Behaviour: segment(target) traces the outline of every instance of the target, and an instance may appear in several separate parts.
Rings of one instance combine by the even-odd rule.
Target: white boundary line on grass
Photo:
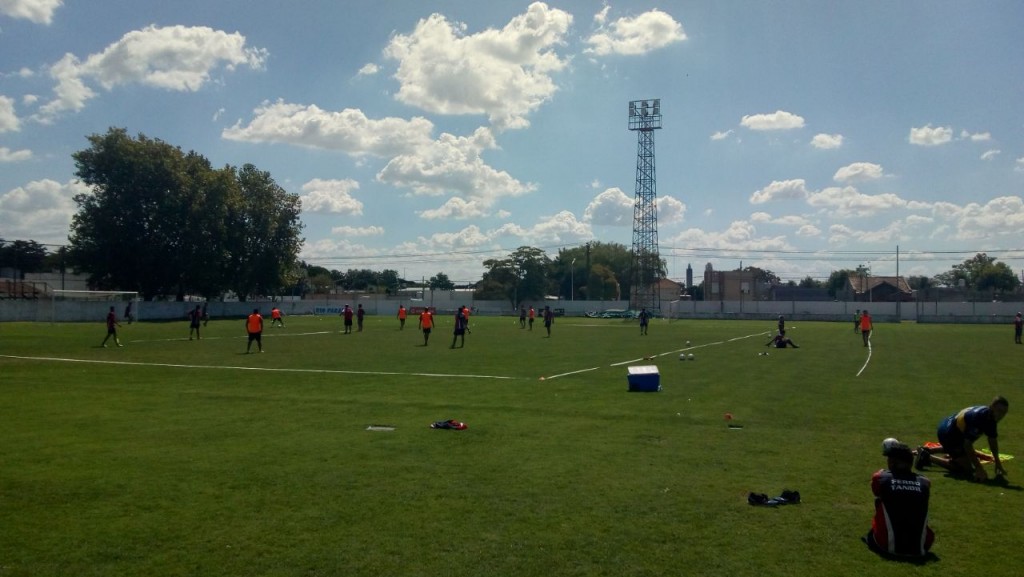
[[[719,341],[688,347],[640,358],[617,362],[606,365],[609,367],[616,367],[630,364],[646,360],[651,360],[656,357],[671,355],[681,352],[698,349],[711,346],[721,345],[726,343],[765,335],[763,331],[757,333],[733,338],[726,341]],[[590,368],[573,371],[550,376],[541,377],[541,379],[546,380],[597,370],[602,367],[594,367]]]
[[[863,366],[861,368],[856,375],[858,377],[862,374],[867,367],[871,359],[872,353],[873,348],[871,344],[870,334],[869,332],[868,341],[868,355]]]
[[[123,361],[95,360],[49,357],[35,357],[8,355],[0,355],[0,358],[6,358],[24,360],[77,363],[131,366],[200,369],[237,370],[254,371],[307,373],[336,374],[379,375],[433,377],[481,379],[512,380],[516,377],[488,375],[456,374],[424,373],[413,373],[382,371],[367,371],[316,369],[279,368],[269,367],[223,366],[215,366],[163,363],[150,363]]]

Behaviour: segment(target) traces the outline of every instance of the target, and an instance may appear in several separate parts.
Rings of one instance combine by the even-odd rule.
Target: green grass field
[[[766,349],[771,322],[655,320],[647,337],[632,322],[559,317],[548,339],[541,324],[526,332],[515,319],[474,316],[465,348],[451,350],[451,320],[444,316],[426,348],[413,320],[400,332],[395,318],[368,317],[364,332],[342,335],[340,318],[289,317],[286,328],[267,328],[263,354],[246,354],[243,320],[212,320],[200,341],[187,341],[188,323],[137,323],[120,329],[123,348],[99,348],[104,324],[0,324],[0,576],[606,576],[719,575],[723,576],[1020,575],[1024,554],[1023,460],[1008,461],[1009,487],[954,480],[933,469],[931,520],[938,560],[922,566],[881,560],[861,544],[873,511],[869,476],[882,465],[881,439],[893,435],[913,445],[934,439],[938,420],[955,410],[1005,394],[1012,408],[999,429],[1002,452],[1024,456],[1022,354],[1008,326],[883,324],[875,328],[870,359],[851,323],[792,323],[789,333],[801,349]],[[657,364],[663,390],[657,393],[627,393],[628,364]],[[784,489],[800,490],[803,504],[776,508],[750,507],[745,500],[750,491],[776,495]],[[429,423],[451,418],[468,423],[466,431],[432,430]],[[683,348],[696,355],[694,362],[677,360]],[[393,425],[394,431],[368,431],[368,425]],[[743,429],[727,428],[726,411]]]

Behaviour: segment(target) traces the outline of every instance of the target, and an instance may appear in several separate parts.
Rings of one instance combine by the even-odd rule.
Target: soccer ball
[[[895,438],[890,437],[883,440],[882,444],[883,454],[887,454],[893,448],[901,444],[899,440]]]
[[[696,359],[695,358],[693,354],[691,352],[688,356],[688,359],[692,361]]]
[[[687,356],[686,353],[681,353],[679,356],[679,360],[683,361],[687,360]]]

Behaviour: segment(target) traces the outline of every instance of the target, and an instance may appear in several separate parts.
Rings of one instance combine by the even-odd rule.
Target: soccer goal
[[[106,317],[109,307],[113,306],[119,322],[132,322],[139,319],[139,304],[138,291],[100,291],[78,290],[51,290],[51,322],[74,322],[102,320]]]

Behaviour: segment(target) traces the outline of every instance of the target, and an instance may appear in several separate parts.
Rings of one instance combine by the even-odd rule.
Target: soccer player
[[[404,330],[404,326],[406,321],[407,315],[407,311],[403,304],[400,304],[397,315],[397,317],[400,323],[400,330]]]
[[[419,315],[419,328],[422,330],[424,338],[424,346],[427,346],[433,323],[433,318],[429,308],[424,308],[423,312]]]
[[[543,313],[543,320],[547,333],[547,337],[551,337],[551,326],[554,321],[554,314],[550,307],[551,306],[545,306]]]
[[[795,348],[800,348],[791,339],[785,336],[785,331],[780,330],[765,346],[769,346],[773,345],[777,348],[785,349],[788,346]]]
[[[1014,322],[1014,336],[1016,344],[1022,344],[1022,332],[1024,332],[1024,317],[1022,317],[1022,313],[1018,312],[1015,317]]]
[[[530,306],[528,313],[528,330],[531,331],[533,326],[536,315],[536,312],[533,306]]]
[[[353,312],[350,305],[346,304],[340,314],[344,319],[344,334],[350,334],[352,330]]]
[[[246,327],[248,335],[248,340],[246,354],[249,354],[253,340],[257,343],[259,352],[263,353],[261,338],[263,327],[263,318],[260,314],[258,308],[254,308],[253,313],[248,316],[246,320]]]
[[[105,349],[107,340],[113,337],[116,344],[119,347],[123,346],[118,339],[116,328],[121,326],[117,321],[114,306],[111,306],[106,317],[107,334],[101,345]]]
[[[357,305],[357,311],[356,313],[358,332],[362,332],[364,323],[365,311],[361,303]]]
[[[519,312],[519,321],[521,330],[526,328],[526,321],[527,313],[525,307],[521,306]]]
[[[912,465],[914,458],[913,453],[908,446],[893,439],[883,442],[883,454],[887,459],[887,468],[875,472],[871,480],[871,488],[875,498],[875,512],[870,530],[863,539],[871,549],[879,553],[900,557],[913,557],[920,558],[926,555],[934,541],[934,533],[928,525],[928,512],[930,493],[930,479],[913,472]]]
[[[189,341],[193,340],[193,332],[197,340],[201,339],[200,334],[200,325],[202,318],[201,305],[196,305],[194,309],[187,314],[190,322],[190,326]]]
[[[454,318],[454,323],[453,340],[450,348],[454,349],[457,340],[461,339],[460,348],[464,347],[465,334],[467,330],[467,319],[465,315],[466,306],[461,306],[457,311]]]
[[[277,306],[273,307],[271,312],[272,322],[272,327],[278,325],[282,328],[284,328],[283,318],[283,314]]]
[[[995,465],[996,476],[1006,476],[999,454],[997,424],[1008,413],[1008,402],[1005,397],[997,396],[987,405],[969,407],[951,415],[941,421],[937,431],[939,441],[946,456],[933,455],[924,446],[918,447],[915,465],[919,470],[930,464],[934,464],[948,470],[955,475],[968,477],[972,475],[975,480],[983,481],[988,479],[988,474],[983,467],[973,444],[983,433],[988,439],[988,443]]]
[[[647,335],[648,326],[649,324],[650,314],[643,306],[639,314],[639,319],[641,335]]]
[[[869,347],[869,341],[873,328],[872,320],[867,309],[861,311],[860,322],[860,328],[864,347]]]

